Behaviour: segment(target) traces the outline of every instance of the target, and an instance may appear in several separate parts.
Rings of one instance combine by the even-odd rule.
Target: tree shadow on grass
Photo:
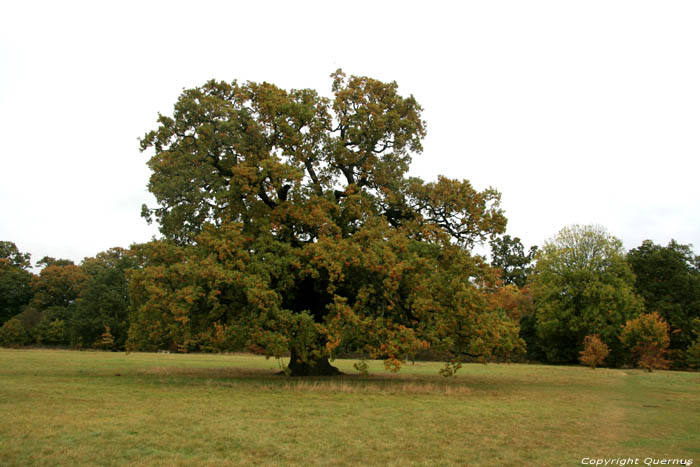
[[[229,386],[250,386],[256,389],[308,392],[317,392],[379,394],[436,394],[458,396],[472,394],[471,381],[463,378],[445,378],[441,376],[394,374],[369,375],[355,374],[344,374],[339,376],[299,377],[289,377],[274,370],[242,368],[189,368],[156,367],[138,371],[138,375],[187,384],[199,384]]]

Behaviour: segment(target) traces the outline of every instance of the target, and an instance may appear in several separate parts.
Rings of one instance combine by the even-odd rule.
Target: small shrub
[[[20,347],[29,343],[31,340],[29,335],[20,321],[15,318],[13,318],[4,323],[4,324],[0,329],[0,346],[5,347]]]
[[[368,368],[369,368],[367,363],[364,359],[354,363],[353,367],[360,373],[364,376],[368,376],[369,374]]]
[[[628,349],[637,367],[646,369],[651,372],[654,369],[664,369],[669,367],[669,363],[665,356],[670,343],[669,332],[669,324],[656,312],[642,315],[635,319],[628,321],[620,336],[620,340]]]
[[[111,332],[110,326],[105,324],[104,326],[105,330],[101,335],[99,339],[96,344],[98,348],[105,350],[109,350],[113,349],[114,343],[114,338]]]
[[[590,335],[585,337],[584,342],[584,349],[578,353],[580,353],[579,361],[584,365],[588,366],[594,369],[599,366],[604,362],[610,351],[607,345],[602,341],[598,335]]]
[[[686,360],[688,364],[691,368],[700,369],[700,338],[696,341],[691,345],[690,345],[686,351]]]
[[[462,367],[462,363],[459,361],[454,359],[445,363],[445,366],[439,370],[439,374],[446,378],[452,377],[456,376],[457,371]]]

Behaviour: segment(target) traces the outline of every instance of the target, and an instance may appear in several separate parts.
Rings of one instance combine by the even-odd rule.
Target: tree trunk
[[[333,376],[342,374],[342,372],[337,368],[331,365],[328,358],[324,357],[313,362],[300,362],[296,350],[292,349],[288,367],[291,373],[291,376]]]

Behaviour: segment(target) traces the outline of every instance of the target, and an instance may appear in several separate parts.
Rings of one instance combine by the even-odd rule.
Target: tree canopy
[[[127,270],[138,266],[131,252],[122,248],[112,248],[106,251],[99,253],[94,258],[85,258],[80,265],[86,276],[86,281],[76,301],[76,306],[70,321],[70,332],[72,341],[83,346],[90,346],[97,342],[107,329],[112,338],[111,347],[123,349],[125,345],[129,325],[128,312],[130,303]]]
[[[144,267],[132,274],[132,299],[135,309],[129,341],[134,348],[156,345],[185,349],[214,342],[242,342],[275,357],[291,350],[290,370],[295,374],[331,372],[325,361],[338,349],[349,345],[398,367],[406,355],[428,346],[457,356],[507,352],[520,345],[516,325],[501,312],[490,309],[482,285],[495,277],[483,258],[469,254],[471,247],[504,232],[506,220],[499,206],[500,194],[493,188],[477,192],[468,181],[440,177],[432,183],[406,175],[413,155],[421,153],[425,127],[417,100],[398,94],[398,85],[364,77],[346,76],[340,69],[332,75],[333,98],[322,97],[311,89],[286,91],[268,83],[210,81],[201,87],[185,90],[176,103],[172,117],[160,115],[158,128],[141,139],[141,150],[152,150],[150,188],[159,205],[143,208],[143,216],[157,221],[167,242],[145,246]]]
[[[31,299],[33,294],[32,288],[33,275],[27,270],[31,266],[29,253],[21,253],[13,242],[5,241],[0,241],[0,326],[4,323],[21,312]]]
[[[521,288],[525,286],[529,275],[533,268],[533,263],[537,250],[537,246],[532,246],[526,254],[523,245],[518,237],[512,237],[508,234],[494,239],[490,242],[491,250],[491,263],[493,267],[498,268],[501,272],[501,279],[505,285],[509,285],[513,284]]]
[[[643,301],[634,293],[634,275],[625,259],[621,241],[611,235],[603,227],[574,225],[563,229],[540,250],[531,283],[536,310],[536,328],[538,343],[548,361],[560,363],[571,363],[576,361],[587,335],[598,334],[611,351],[609,361],[614,364],[622,363],[623,353],[619,336],[626,322],[640,314],[643,308]]]
[[[8,241],[0,241],[0,262],[7,265],[24,269],[30,268],[31,264],[31,255],[28,253],[24,253],[20,252],[15,243]]]
[[[635,285],[638,293],[643,297],[648,311],[657,312],[670,324],[670,349],[677,353],[685,350],[695,340],[695,331],[700,331],[692,326],[694,319],[700,318],[700,258],[692,252],[691,245],[682,245],[672,240],[666,247],[654,244],[651,240],[646,240],[638,247],[629,251],[627,258],[636,276]]]

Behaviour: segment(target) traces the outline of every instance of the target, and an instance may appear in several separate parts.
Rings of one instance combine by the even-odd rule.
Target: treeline
[[[4,346],[41,345],[124,350],[129,327],[129,292],[128,271],[138,267],[138,260],[133,249],[114,248],[82,261],[80,265],[76,265],[70,260],[45,257],[36,263],[36,267],[43,267],[38,275],[31,273],[30,254],[20,252],[13,242],[0,242],[0,342]]]
[[[598,226],[570,226],[541,246],[526,251],[519,238],[503,235],[491,241],[490,276],[479,286],[489,300],[488,309],[500,312],[519,325],[521,342],[513,348],[511,357],[556,364],[582,363],[593,367],[634,365],[646,368],[692,368],[700,366],[700,257],[694,254],[691,246],[671,241],[666,247],[646,240],[638,247],[625,252],[620,241]],[[113,248],[76,264],[69,260],[44,257],[35,265],[42,268],[39,274],[32,274],[30,255],[19,251],[14,242],[0,242],[0,345],[10,348],[31,345],[117,350],[134,349],[186,351],[221,351],[246,349],[247,341],[214,321],[195,345],[183,347],[163,338],[169,325],[165,316],[178,316],[172,308],[192,300],[192,282],[183,271],[187,268],[182,258],[171,257],[182,249],[162,241],[127,248]],[[151,316],[144,321],[142,303],[158,300],[171,309],[161,317]],[[156,287],[144,280],[144,268],[169,283],[169,290]],[[165,262],[181,266],[179,275],[158,268]],[[202,309],[201,314],[206,317],[217,311]],[[200,275],[208,273],[198,265]]]
[[[574,225],[564,229],[542,246],[525,253],[520,240],[506,235],[492,243],[492,265],[500,269],[502,286],[494,288],[494,295],[510,316],[520,324],[520,336],[526,342],[527,359],[558,364],[569,364],[579,361],[593,367],[603,364],[611,366],[634,365],[648,369],[698,367],[700,360],[700,258],[692,252],[692,245],[682,245],[672,240],[666,247],[647,240],[638,247],[625,252],[620,240],[612,236],[603,227]]]

